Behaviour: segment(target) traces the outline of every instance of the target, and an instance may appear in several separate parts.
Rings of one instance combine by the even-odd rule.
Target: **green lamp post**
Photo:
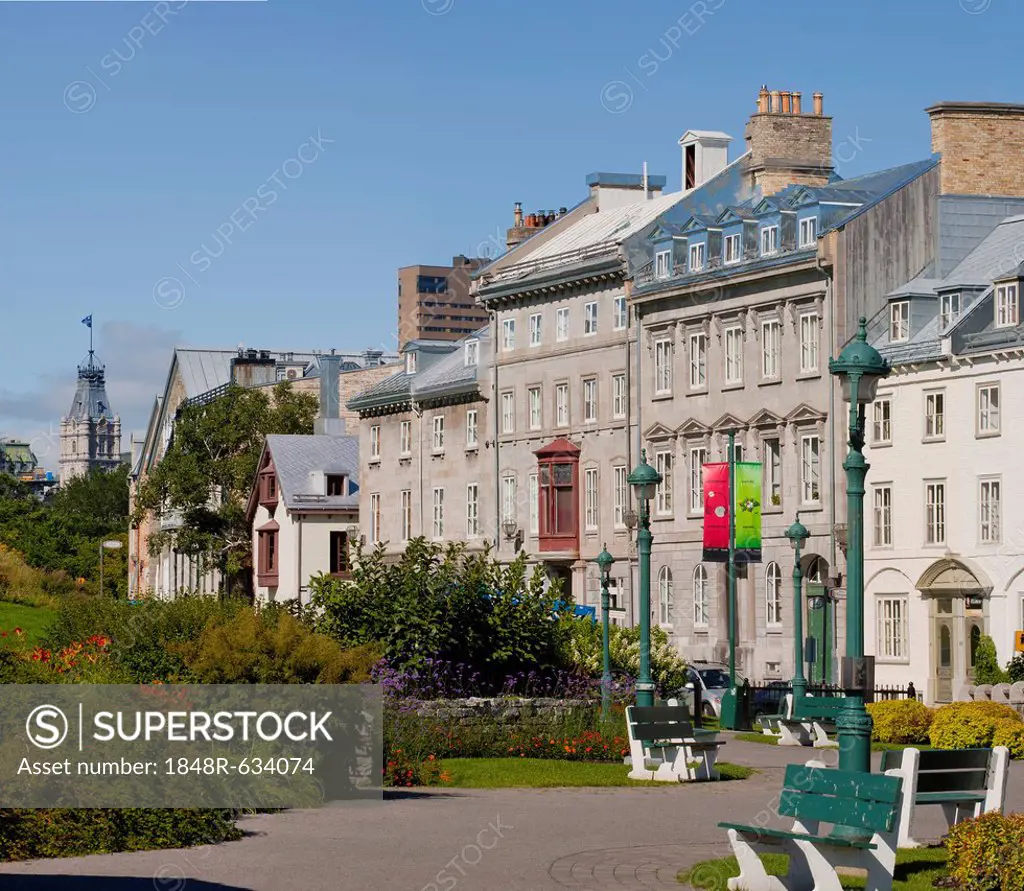
[[[792,690],[795,706],[798,710],[800,698],[806,696],[807,680],[803,672],[803,619],[801,549],[810,536],[810,531],[799,521],[799,512],[797,512],[795,521],[784,533],[795,551],[793,574],[794,608],[794,651],[795,665],[792,683]]]
[[[872,721],[863,703],[868,674],[868,663],[864,656],[864,509],[865,478],[869,467],[863,456],[866,405],[874,401],[879,381],[890,373],[889,363],[867,342],[866,319],[861,316],[857,333],[837,357],[829,360],[829,371],[841,382],[844,401],[849,402],[849,451],[843,466],[846,476],[848,506],[847,511],[846,659],[843,668],[843,683],[846,693],[844,708],[837,718],[840,754],[839,765],[841,769],[870,772],[870,742]]]
[[[602,624],[602,643],[603,665],[601,702],[602,706],[602,716],[607,718],[610,710],[611,692],[611,666],[609,642],[610,626],[609,611],[610,607],[609,596],[610,570],[615,561],[614,557],[609,553],[605,544],[603,550],[594,561],[599,567],[601,588]]]
[[[628,476],[627,481],[633,490],[638,502],[639,514],[637,542],[639,582],[640,658],[639,675],[636,686],[636,706],[649,707],[654,705],[654,684],[651,677],[650,658],[651,584],[651,549],[653,538],[650,529],[650,501],[655,495],[658,486],[662,481],[662,476],[646,462],[646,451],[642,449],[640,462]]]

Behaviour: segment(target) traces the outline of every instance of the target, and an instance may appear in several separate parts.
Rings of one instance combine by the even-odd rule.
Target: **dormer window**
[[[479,342],[474,339],[465,342],[464,352],[465,366],[469,367],[478,365],[479,355]]]
[[[665,279],[670,277],[671,273],[671,251],[660,251],[655,256],[655,274],[657,279]]]
[[[909,338],[909,328],[910,306],[909,300],[890,303],[890,342],[894,343],[907,341]]]
[[[259,503],[268,508],[276,506],[278,498],[277,491],[277,483],[275,473],[271,470],[261,472],[258,483],[259,489]]]
[[[416,373],[417,367],[417,353],[412,351],[405,353],[405,372],[410,375]]]
[[[1011,327],[1019,324],[1018,292],[1018,287],[1017,283],[999,285],[996,287],[995,302],[995,327]]]
[[[816,239],[816,217],[807,217],[799,221],[799,247],[805,248],[814,246]]]
[[[961,300],[961,294],[959,293],[945,294],[941,295],[940,302],[940,330],[945,331],[955,323],[960,317],[962,305]]]
[[[691,245],[689,249],[689,268],[691,272],[696,272],[702,270],[705,264],[705,243],[701,242],[696,244]]]
[[[778,225],[766,226],[760,229],[760,255],[767,256],[777,253],[778,249]]]
[[[326,477],[326,495],[330,497],[344,497],[347,493],[346,477],[341,474],[328,474]]]
[[[740,234],[731,234],[724,237],[724,247],[723,251],[725,263],[738,263],[741,259],[740,238]]]

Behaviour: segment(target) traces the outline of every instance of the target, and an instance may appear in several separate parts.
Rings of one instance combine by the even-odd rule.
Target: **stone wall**
[[[975,194],[1005,196],[1024,196],[1024,168],[1019,161],[1024,149],[1024,106],[980,103],[941,103],[926,109],[931,118],[933,152],[941,153],[941,193],[946,194]]]
[[[417,711],[417,716],[463,725],[478,723],[516,723],[522,721],[538,721],[563,717],[578,709],[591,709],[593,704],[584,700],[567,700],[552,698],[523,699],[515,698],[473,698],[422,702]]]

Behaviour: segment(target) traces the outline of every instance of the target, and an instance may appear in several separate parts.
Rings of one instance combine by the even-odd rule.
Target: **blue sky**
[[[0,435],[44,436],[70,406],[76,365],[87,349],[86,313],[96,318],[97,352],[108,367],[108,393],[127,433],[143,428],[175,344],[283,349],[394,347],[397,267],[494,250],[511,220],[514,200],[531,209],[571,206],[585,196],[584,176],[592,170],[639,171],[643,161],[679,189],[679,137],[687,128],[720,129],[734,135],[734,158],[760,85],[824,95],[841,174],[848,176],[924,157],[931,151],[925,106],[940,100],[1024,101],[1018,59],[1024,7],[1015,0],[916,0],[846,3],[744,0],[377,0],[270,0],[266,2],[0,2],[0,160],[6,173],[2,200],[4,321],[0,330]]]

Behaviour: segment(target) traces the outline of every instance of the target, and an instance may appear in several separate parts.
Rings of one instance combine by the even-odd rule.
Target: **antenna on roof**
[[[648,179],[648,166],[646,160],[643,163],[643,167],[642,182],[645,202],[648,198],[648,188],[649,184]]]

